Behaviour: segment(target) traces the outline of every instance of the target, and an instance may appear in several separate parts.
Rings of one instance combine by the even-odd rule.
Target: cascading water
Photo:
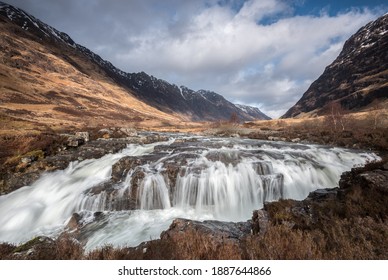
[[[224,139],[208,139],[199,137],[192,141],[177,143],[171,141],[145,145],[131,145],[120,153],[107,155],[99,159],[87,160],[70,164],[66,170],[45,174],[31,186],[27,186],[7,195],[0,197],[0,241],[17,243],[26,241],[38,235],[55,236],[62,232],[73,213],[79,213],[85,226],[85,246],[87,250],[107,244],[135,246],[143,241],[158,238],[161,232],[177,217],[198,220],[244,221],[250,218],[253,210],[261,208],[265,201],[273,201],[282,198],[304,199],[311,191],[321,188],[337,187],[341,173],[356,165],[364,164],[368,160],[377,159],[376,155],[352,151],[338,148],[248,140]],[[141,158],[146,155],[153,155],[153,159],[126,170],[121,181],[115,183],[111,179],[112,166],[124,157]],[[95,219],[94,212],[103,211],[102,218]],[[174,166],[175,174],[167,170],[167,166]]]

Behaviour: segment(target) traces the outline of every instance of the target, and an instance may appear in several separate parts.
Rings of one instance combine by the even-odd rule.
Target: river
[[[56,237],[65,230],[66,226],[75,213],[82,230],[82,241],[87,251],[108,244],[119,246],[135,246],[144,241],[159,238],[160,233],[168,228],[175,217],[197,220],[245,221],[251,218],[253,210],[262,208],[264,202],[287,198],[302,200],[312,191],[317,189],[338,187],[338,182],[342,173],[357,165],[362,165],[367,161],[378,159],[374,153],[346,149],[306,144],[298,144],[235,138],[214,138],[173,134],[169,134],[170,140],[146,145],[128,144],[128,147],[116,154],[108,154],[98,159],[90,159],[78,162],[72,162],[66,169],[44,174],[32,184],[0,197],[0,241],[14,243],[25,242],[36,236]],[[122,159],[137,160],[137,163],[124,170],[119,180],[112,180],[112,167]]]

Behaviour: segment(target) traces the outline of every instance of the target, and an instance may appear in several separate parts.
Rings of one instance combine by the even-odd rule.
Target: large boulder
[[[203,221],[203,222],[185,219],[175,219],[170,226],[169,229],[161,233],[161,239],[163,240],[168,239],[173,240],[178,238],[183,234],[187,232],[195,232],[196,235],[202,236],[210,239],[213,244],[216,245],[224,242],[228,242],[237,243],[246,235],[251,233],[251,222],[242,222],[236,223],[232,222],[210,221]]]

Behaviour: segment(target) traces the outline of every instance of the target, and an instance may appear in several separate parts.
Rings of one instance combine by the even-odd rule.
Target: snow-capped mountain
[[[302,113],[324,114],[331,110],[328,109],[333,102],[341,105],[343,109],[353,111],[360,110],[377,99],[387,99],[388,93],[388,14],[385,15],[367,24],[358,31],[346,41],[341,52],[334,62],[327,67],[322,75],[315,81],[311,85],[301,99],[282,117],[295,117]]]
[[[258,119],[269,120],[270,118],[261,112],[258,108],[251,106],[246,105],[236,104],[237,107],[243,111],[251,116],[257,116],[254,118]]]
[[[119,82],[132,90],[138,98],[163,111],[170,112],[176,112],[187,115],[193,120],[197,121],[206,120],[228,120],[234,112],[236,113],[239,119],[243,120],[270,119],[262,113],[259,115],[251,110],[247,111],[242,110],[234,104],[225,99],[223,96],[211,91],[203,90],[195,91],[184,86],[179,87],[164,80],[158,79],[143,72],[137,73],[127,74],[125,78],[119,79]],[[260,110],[256,108],[257,112]]]
[[[196,121],[229,119],[232,114],[236,113],[240,120],[268,119],[268,117],[262,114],[255,113],[251,114],[252,110],[243,110],[216,93],[202,90],[198,91],[191,90],[183,86],[179,87],[166,81],[154,77],[143,72],[137,73],[127,73],[117,68],[111,63],[105,60],[85,47],[78,44],[71,39],[69,35],[59,31],[20,9],[2,2],[0,2],[0,15],[22,28],[24,32],[17,32],[16,36],[31,36],[32,39],[41,44],[48,44],[55,45],[56,48],[62,48],[64,51],[59,54],[62,58],[75,67],[81,72],[88,75],[93,75],[94,71],[105,73],[106,76],[115,81],[118,85],[127,89],[129,93],[135,96],[140,100],[168,114],[175,113],[182,115],[189,119]],[[83,67],[73,59],[65,54],[69,50],[83,56],[96,65],[97,69],[90,70],[91,67]]]
[[[75,42],[66,34],[57,30],[54,28],[42,22],[38,19],[22,10],[18,8],[2,2],[0,2],[0,14],[6,17],[10,20],[16,24],[20,26],[25,30],[35,34],[42,37],[56,41],[60,41],[70,46],[75,48],[76,46]]]

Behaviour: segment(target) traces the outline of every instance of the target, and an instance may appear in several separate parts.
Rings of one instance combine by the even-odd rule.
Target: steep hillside
[[[38,20],[20,10],[7,5],[0,3],[0,116],[2,122],[2,131],[17,130],[23,126],[31,129],[48,127],[52,128],[113,125],[132,126],[137,123],[144,125],[169,121],[174,122],[182,121],[182,117],[177,114],[168,114],[146,104],[135,97],[131,91],[119,85],[107,75],[100,65],[96,62],[99,58],[73,42],[70,37],[44,24]]]
[[[20,9],[4,3],[0,2],[0,30],[1,34],[0,57],[0,89],[2,93],[0,100],[0,113],[4,117],[15,117],[37,122],[50,126],[60,123],[66,126],[87,125],[111,125],[118,122],[126,125],[130,122],[145,126],[149,123],[214,120],[227,119],[235,112],[241,120],[256,120],[256,115],[252,116],[217,94],[216,102],[206,99],[201,91],[197,92],[187,89],[189,93],[185,96],[185,89],[143,73],[125,73],[86,48],[76,43],[66,34],[44,23]]]
[[[283,118],[295,117],[299,116],[303,113],[307,113],[311,115],[320,115],[328,113],[333,102],[341,105],[344,110],[354,111],[358,111],[364,108],[376,100],[382,101],[387,99],[388,95],[388,14],[387,14],[372,22],[363,27],[346,42],[340,54],[333,63],[326,68],[324,72],[309,88],[295,105],[287,111]]]

